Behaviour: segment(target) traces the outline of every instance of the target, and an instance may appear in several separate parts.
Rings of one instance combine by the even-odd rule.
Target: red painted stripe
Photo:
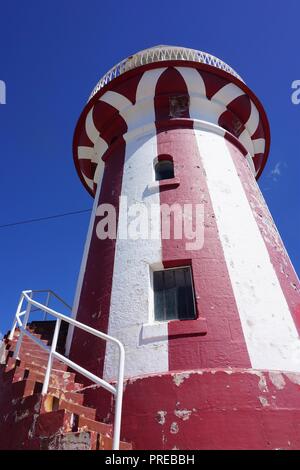
[[[218,74],[211,73],[201,69],[197,71],[201,76],[204,82],[206,91],[206,95],[208,99],[211,99],[213,95],[214,95],[222,88],[226,85],[228,84],[228,78],[223,76],[219,76]]]
[[[101,136],[106,142],[109,145],[114,142],[127,131],[127,126],[123,118],[119,114],[117,110],[112,106],[102,101],[98,101],[95,105],[93,112],[93,118],[96,128],[100,131]]]
[[[162,260],[165,267],[184,265],[191,265],[193,273],[198,317],[205,317],[207,324],[207,336],[196,336],[192,328],[190,336],[186,333],[185,321],[169,322],[168,328],[169,334],[169,370],[181,370],[193,368],[226,366],[249,367],[250,362],[231,285],[220,241],[213,211],[205,179],[194,131],[187,128],[178,128],[178,119],[174,120],[177,129],[171,129],[173,120],[169,120],[169,129],[166,130],[165,122],[160,123],[160,118],[165,118],[166,114],[165,106],[162,112],[158,107],[161,101],[157,95],[155,99],[158,155],[167,154],[173,157],[175,172],[175,177],[179,178],[180,185],[171,189],[160,189],[160,204],[187,203],[203,203],[205,207],[205,240],[204,247],[198,251],[187,251],[185,245],[188,240],[162,239]],[[165,94],[164,100],[168,103],[168,70],[164,75],[164,83],[158,82],[157,91]],[[186,85],[182,78],[177,76],[176,93],[186,94]],[[175,76],[172,70],[170,77],[174,80]],[[189,127],[193,126],[192,119]]]
[[[218,120],[218,125],[223,128],[232,133],[238,138],[245,129],[245,127],[243,123],[236,114],[235,114],[231,111],[227,109],[224,113],[222,113]]]
[[[245,124],[248,120],[250,116],[251,110],[251,106],[249,97],[247,95],[243,95],[238,97],[228,104],[227,109],[220,117],[218,121],[219,125],[233,134],[238,138],[245,128]]]
[[[262,121],[260,120],[257,128],[254,134],[252,135],[252,139],[255,140],[261,138],[265,138],[264,130]]]
[[[88,159],[79,159],[79,165],[81,170],[83,174],[84,175],[90,179],[94,179],[93,178],[96,168],[97,165],[95,163]]]

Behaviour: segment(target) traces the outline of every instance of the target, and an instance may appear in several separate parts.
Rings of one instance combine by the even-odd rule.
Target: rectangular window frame
[[[177,266],[173,266],[169,268],[165,268],[153,269],[151,271],[152,302],[152,321],[154,324],[158,324],[162,323],[163,324],[170,322],[194,321],[198,319],[197,305],[196,301],[194,280],[192,266],[190,265],[181,265]],[[154,276],[156,272],[163,272],[179,270],[183,270],[184,269],[188,269],[190,277],[192,290],[193,318],[191,314],[191,316],[184,318],[180,318],[179,316],[172,318],[166,318],[166,309],[164,310],[165,318],[159,319],[156,318],[155,305],[155,297],[154,280]],[[165,294],[164,296],[164,302],[166,301]],[[178,309],[176,314],[179,314]]]

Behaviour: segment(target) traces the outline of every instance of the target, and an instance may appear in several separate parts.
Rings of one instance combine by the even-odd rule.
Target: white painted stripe
[[[182,76],[185,81],[186,84],[189,91],[189,96],[198,95],[205,97],[206,97],[206,89],[204,81],[202,77],[198,71],[196,69],[184,67],[176,67],[176,69]]]
[[[102,159],[102,157],[108,148],[108,144],[100,135],[95,143],[95,152],[97,165],[94,176],[94,181],[97,185],[101,187],[102,183],[105,165],[105,164]]]
[[[99,101],[102,101],[112,106],[117,110],[120,112],[122,110],[132,106],[132,105],[131,101],[124,96],[116,92],[112,91],[107,91],[100,97]]]
[[[251,110],[249,118],[245,125],[246,128],[251,136],[254,134],[257,129],[259,122],[259,114],[257,109],[253,102],[251,100]]]
[[[161,337],[150,340],[143,340],[143,324],[149,324],[153,318],[153,303],[151,293],[151,283],[150,266],[162,265],[162,251],[160,218],[156,213],[151,220],[153,237],[147,239],[129,240],[121,239],[121,234],[127,226],[126,211],[121,207],[119,211],[118,230],[118,237],[116,243],[108,334],[118,338],[124,344],[126,353],[125,370],[125,375],[131,377],[144,374],[168,371],[168,331],[167,322],[161,326]],[[153,179],[154,175],[153,164],[157,156],[157,139],[156,135],[154,98],[157,80],[166,68],[145,71],[138,85],[135,105],[123,110],[119,105],[119,112],[127,122],[128,132],[124,136],[126,143],[126,148],[121,196],[127,198],[128,207],[134,204],[145,204],[149,213],[151,205],[159,207],[160,200],[159,191],[147,193],[146,188]],[[117,366],[116,349],[111,345],[107,345],[104,369],[104,376],[108,381],[116,377]]]
[[[244,130],[240,135],[238,139],[240,139],[239,140],[250,154],[253,157],[255,153],[254,151],[253,142],[251,139],[251,137],[247,129],[244,129]]]
[[[226,107],[224,104],[217,101],[212,101],[207,98],[205,84],[201,75],[195,69],[184,67],[177,67],[178,72],[181,74],[187,86],[190,99],[189,110],[190,117],[195,120],[208,121],[217,125],[219,117],[226,111]]]
[[[95,108],[91,108],[91,109],[87,115],[85,125],[86,132],[89,138],[93,143],[94,144],[99,135],[99,131],[96,128],[93,119],[93,109]]]
[[[93,180],[89,178],[82,173],[82,175],[85,181],[89,188],[93,190],[94,186],[94,184]]]
[[[97,156],[97,161],[99,161],[102,157],[108,148],[108,145],[106,141],[99,135],[95,143],[94,150],[95,148],[95,153]]]
[[[103,178],[105,166],[105,163],[104,163],[101,158],[96,168],[93,180],[97,185],[97,189],[98,189],[98,185],[101,189]]]
[[[234,84],[233,83],[229,83],[223,87],[212,96],[211,100],[213,101],[217,101],[221,103],[226,106],[232,102],[235,99],[240,96],[245,94],[246,93]]]
[[[95,154],[94,147],[78,146],[78,159],[82,159],[93,160],[94,154]]]
[[[166,68],[160,68],[147,71],[142,75],[137,88],[135,105],[119,112],[127,123],[128,129],[128,135],[123,136],[126,141],[131,133],[131,139],[136,129],[140,134],[140,128],[144,127],[154,129],[155,124],[155,113],[154,100],[156,85],[159,78]]]
[[[256,139],[252,141],[253,143],[254,150],[255,154],[264,153],[265,149],[265,139],[263,138],[259,138],[261,139]]]
[[[125,121],[128,127],[128,132],[129,132],[138,127],[146,125],[150,123],[154,125],[155,117],[154,98],[157,81],[160,76],[166,68],[159,68],[145,72],[141,78],[137,87],[136,97],[136,101],[134,105],[125,97],[117,92],[109,91],[104,94],[100,99],[100,101],[104,101],[117,109]]]
[[[166,66],[162,68],[158,68],[150,70],[145,72],[141,78],[138,85],[136,95],[136,105],[139,105],[139,102],[147,99],[151,99],[152,108],[154,111],[154,98],[157,82],[162,73],[166,70]]]
[[[215,215],[226,262],[232,285],[251,362],[253,368],[262,369],[275,369],[300,372],[300,342],[298,333],[263,239],[248,201],[225,140],[221,137],[204,131],[195,130],[199,150],[207,178],[207,184]]]
[[[143,326],[151,321],[153,305],[151,299],[150,266],[162,262],[162,253],[160,217],[155,217],[152,222],[155,227],[156,236],[150,239],[126,240],[120,238],[120,233],[127,226],[126,211],[120,207],[119,215],[118,236],[116,243],[108,334],[118,338],[124,344],[126,353],[125,370],[125,376],[130,377],[152,373],[168,371],[168,332],[167,323],[161,325],[159,338],[155,337],[144,340],[143,335]],[[127,141],[122,187],[122,197],[127,196],[128,206],[143,202],[150,211],[150,204],[160,205],[159,191],[144,194],[148,184],[153,178],[153,163],[157,155],[157,144],[156,131],[154,128],[152,134],[142,135],[139,139]],[[115,378],[117,367],[117,352],[113,346],[108,345],[105,359],[104,376],[107,381]]]

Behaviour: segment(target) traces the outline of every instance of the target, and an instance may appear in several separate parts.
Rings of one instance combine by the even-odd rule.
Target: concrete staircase
[[[96,420],[96,410],[90,407],[84,406],[84,395],[83,384],[75,380],[75,374],[68,371],[68,367],[58,360],[54,359],[48,394],[42,397],[41,391],[47,363],[48,354],[28,338],[24,336],[18,360],[14,360],[12,356],[20,333],[16,330],[13,340],[4,339],[0,354],[0,450],[112,450],[112,426]],[[48,344],[50,340],[49,329],[45,328],[45,323],[41,329],[38,324],[32,324],[28,327],[33,335]],[[125,442],[120,442],[120,450],[132,450],[132,444]]]

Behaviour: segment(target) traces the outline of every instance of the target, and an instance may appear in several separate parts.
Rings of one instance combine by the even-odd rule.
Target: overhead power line
[[[0,229],[8,227],[33,223],[52,219],[61,218],[67,216],[84,213],[91,212],[91,209],[87,209],[85,210],[81,210],[52,215],[50,216],[24,220],[7,224],[0,225]]]

